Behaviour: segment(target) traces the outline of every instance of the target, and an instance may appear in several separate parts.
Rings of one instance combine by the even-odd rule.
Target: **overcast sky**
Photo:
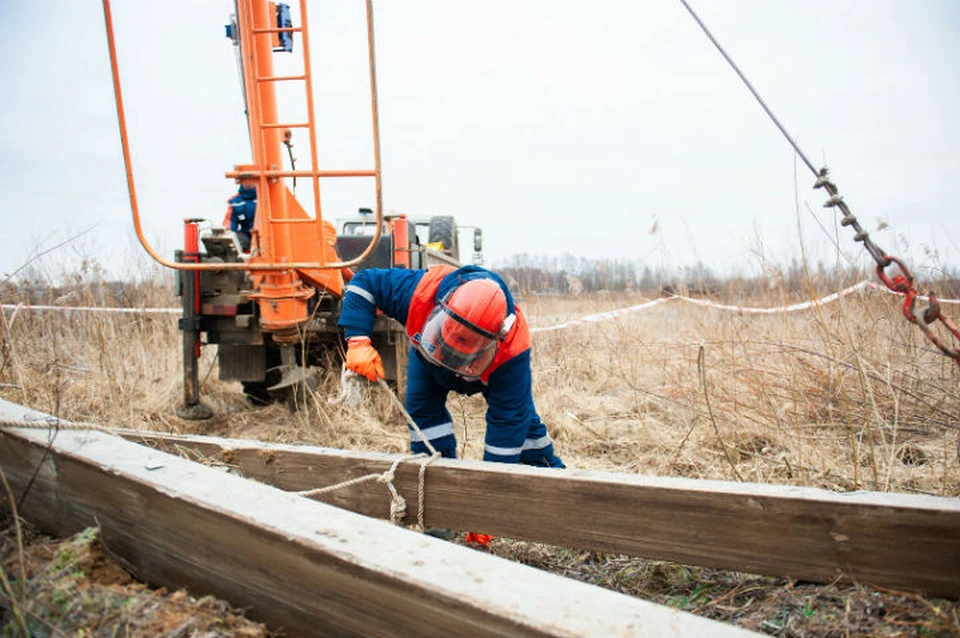
[[[603,0],[591,3],[556,0],[381,0],[375,3],[385,208],[419,217],[447,214],[484,229],[486,263],[495,265],[518,253],[635,259],[676,268],[702,262],[716,271],[756,273],[762,261],[782,262],[800,254],[800,237],[809,257],[835,263],[837,238],[843,257],[864,263],[864,253],[812,188],[811,175],[678,0]],[[813,162],[828,164],[845,199],[883,249],[909,258],[922,278],[931,268],[960,266],[960,2],[948,0],[689,0]],[[143,272],[148,259],[135,242],[121,156],[100,1],[0,2],[0,203],[5,227],[0,236],[0,273],[12,273],[38,251],[86,233],[36,264],[51,276],[93,258],[121,276]],[[184,216],[220,220],[233,186],[223,173],[250,159],[233,47],[222,33],[234,3],[228,0],[192,0],[175,11],[159,0],[114,0],[113,7],[138,197],[148,239],[166,256],[180,246]],[[322,168],[372,167],[362,0],[310,3]],[[324,216],[332,219],[373,204],[371,182],[323,182]],[[294,137],[301,169],[309,157],[307,140]],[[285,100],[286,114],[300,108]]]

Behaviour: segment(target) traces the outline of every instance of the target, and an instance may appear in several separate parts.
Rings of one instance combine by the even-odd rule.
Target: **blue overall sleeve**
[[[394,269],[365,269],[356,273],[346,288],[338,325],[344,329],[345,337],[362,336],[371,336],[373,329],[377,309],[405,326],[410,302],[417,285],[426,271],[396,268]]]

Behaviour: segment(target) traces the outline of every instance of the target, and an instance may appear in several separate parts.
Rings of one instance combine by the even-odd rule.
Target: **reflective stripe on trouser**
[[[443,439],[452,439],[454,443],[454,455],[455,453],[455,437],[452,422],[450,422],[424,428],[421,428],[419,433],[412,427],[408,425],[411,439],[411,450],[415,453],[430,452],[423,440],[426,439],[434,448],[443,453],[442,447],[446,447],[446,443]]]
[[[502,456],[515,456],[520,454],[526,450],[542,450],[553,443],[547,435],[535,438],[527,438],[521,447],[511,448],[507,448],[490,445],[485,445],[485,451],[491,454]]]
[[[418,356],[411,350],[408,361],[406,409],[425,437],[444,458],[456,458],[456,441],[453,428],[452,417],[446,407],[446,400],[449,391],[438,384]],[[408,426],[411,434],[411,451],[415,454],[430,452],[412,427]]]
[[[489,429],[487,435],[487,443],[484,450],[484,460],[493,462],[520,463],[529,465],[561,468],[565,467],[561,460],[554,453],[553,445],[544,425],[537,416],[530,421],[526,439],[520,447],[506,447],[494,445],[488,442],[493,438]]]

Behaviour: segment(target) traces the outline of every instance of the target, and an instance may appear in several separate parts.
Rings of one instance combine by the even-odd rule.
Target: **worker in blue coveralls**
[[[257,204],[257,197],[256,180],[245,179],[239,182],[238,190],[236,194],[227,200],[227,210],[223,222],[224,227],[234,231],[243,251],[249,253],[251,242],[251,236],[254,224]]]
[[[530,331],[526,320],[500,276],[474,265],[458,268],[442,265],[425,270],[405,269],[367,269],[357,272],[346,289],[339,321],[348,343],[346,367],[374,382],[385,375],[380,357],[370,339],[378,309],[403,324],[412,343],[408,363],[406,408],[424,437],[445,458],[456,458],[456,442],[451,415],[445,405],[450,390],[467,395],[482,393],[487,402],[484,460],[558,468],[565,467],[558,455],[533,403],[530,357]],[[410,427],[412,453],[422,453],[428,450],[418,434]]]

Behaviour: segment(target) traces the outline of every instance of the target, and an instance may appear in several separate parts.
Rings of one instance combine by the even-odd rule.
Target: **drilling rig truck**
[[[184,401],[177,414],[190,419],[207,418],[213,414],[199,399],[199,359],[202,346],[216,344],[220,379],[240,381],[250,400],[263,403],[293,396],[310,383],[317,369],[341,368],[344,347],[337,323],[344,290],[355,270],[370,267],[424,268],[435,263],[459,263],[458,225],[450,215],[419,219],[383,211],[372,0],[366,0],[367,50],[373,145],[372,167],[331,170],[319,169],[306,0],[294,12],[289,5],[261,0],[237,0],[225,33],[237,51],[252,158],[224,173],[246,197],[234,200],[244,212],[239,221],[228,212],[222,224],[195,218],[184,219],[184,245],[171,262],[156,254],[143,237],[136,202],[109,3],[103,0],[121,134],[136,231],[142,245],[155,260],[178,271],[177,290],[182,306]],[[355,216],[331,222],[322,217],[321,179],[373,179],[376,202]],[[385,316],[378,316],[372,341],[383,357],[386,378],[402,395],[409,344],[402,326]],[[290,84],[303,89],[304,103],[280,112],[276,88]],[[297,169],[291,149],[294,140],[309,147],[309,167]],[[310,186],[312,215],[294,194],[298,178]],[[482,231],[474,229],[475,260],[482,249]],[[278,65],[274,56],[294,57]],[[286,148],[290,166],[283,161]]]

